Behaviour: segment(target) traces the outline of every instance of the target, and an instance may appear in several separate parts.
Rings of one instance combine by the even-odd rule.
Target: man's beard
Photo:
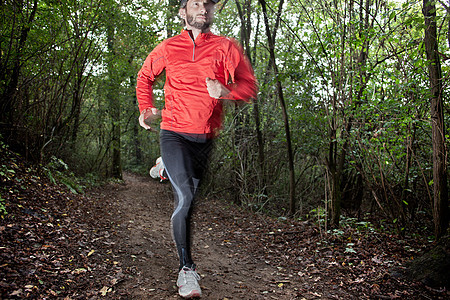
[[[187,14],[187,16],[186,20],[189,25],[195,28],[203,31],[204,30],[210,27],[210,21],[206,20],[205,22],[198,22],[194,21],[195,17],[193,15]]]

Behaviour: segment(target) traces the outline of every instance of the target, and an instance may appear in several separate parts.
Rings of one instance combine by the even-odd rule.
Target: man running
[[[200,279],[191,255],[191,242],[190,221],[195,194],[206,169],[214,138],[217,136],[222,125],[223,100],[242,100],[247,102],[256,97],[256,81],[250,64],[238,43],[229,38],[212,34],[210,29],[214,16],[215,4],[220,0],[180,0],[179,16],[184,22],[185,28],[179,35],[166,39],[153,49],[146,59],[138,74],[136,90],[140,113],[139,122],[144,129],[152,129],[145,121],[152,118],[160,113],[154,106],[152,87],[157,77],[165,70],[166,78],[164,89],[165,106],[161,113],[160,136],[160,144],[162,160],[167,175],[173,187],[175,202],[175,208],[171,218],[173,234],[179,258],[179,274],[177,282],[180,296],[187,298],[202,296],[198,280]]]

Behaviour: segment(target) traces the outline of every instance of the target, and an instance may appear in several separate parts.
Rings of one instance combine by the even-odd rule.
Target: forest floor
[[[110,184],[89,191],[81,195],[73,193],[63,186],[54,184],[34,169],[13,159],[8,163],[2,162],[1,196],[6,202],[7,214],[0,219],[0,299],[178,299],[175,283],[178,263],[170,231],[170,218],[173,202],[170,186],[146,177],[125,173],[123,182]],[[430,247],[429,243],[375,230],[369,226],[349,226],[326,234],[314,223],[275,219],[237,207],[220,199],[199,199],[194,214],[194,259],[198,265],[204,299],[444,299],[450,296],[445,289],[430,288],[419,282],[410,282],[398,273],[406,262],[421,254]]]

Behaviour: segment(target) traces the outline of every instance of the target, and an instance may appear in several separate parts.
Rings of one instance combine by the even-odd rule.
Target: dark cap
[[[188,1],[189,0],[180,0],[180,6],[183,6],[181,7],[185,6]],[[219,0],[211,0],[211,2],[213,2],[215,4],[219,2]]]

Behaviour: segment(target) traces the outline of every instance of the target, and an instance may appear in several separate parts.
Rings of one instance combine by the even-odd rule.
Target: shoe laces
[[[183,267],[183,272],[182,274],[184,275],[183,278],[187,285],[189,283],[194,283],[200,280],[200,276],[199,275],[196,271],[192,269],[187,267]]]

